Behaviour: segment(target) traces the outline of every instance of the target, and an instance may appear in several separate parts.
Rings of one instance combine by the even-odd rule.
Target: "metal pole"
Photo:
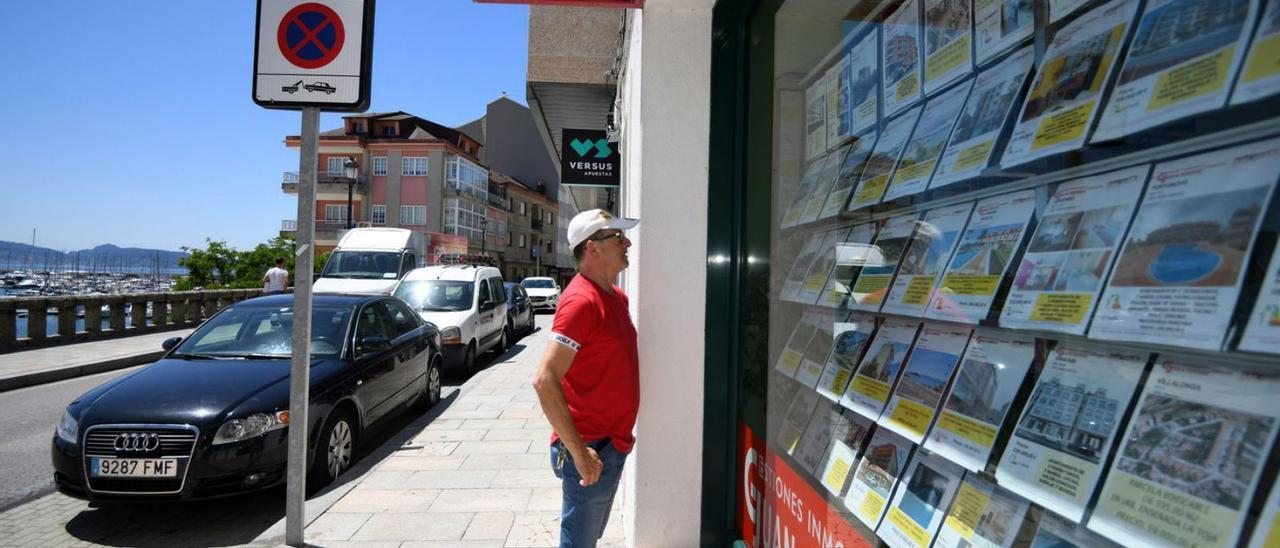
[[[311,316],[314,249],[315,202],[318,155],[318,124],[320,111],[318,107],[304,107],[302,111],[302,121],[297,222],[297,241],[294,296],[288,442],[286,521],[286,545],[297,547],[304,546],[306,476],[308,423]]]
[[[353,205],[353,188],[355,181],[349,179],[347,183],[348,185],[348,196],[347,207],[348,205],[346,220],[346,228],[350,229],[354,226],[352,225],[353,213],[352,209]]]

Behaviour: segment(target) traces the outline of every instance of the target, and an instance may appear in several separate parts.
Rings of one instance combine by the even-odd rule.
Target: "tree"
[[[175,290],[208,289],[242,289],[261,288],[263,275],[274,266],[277,258],[285,258],[285,268],[291,273],[296,272],[295,239],[290,235],[279,235],[246,251],[238,251],[227,246],[225,242],[206,240],[206,249],[181,247],[189,255],[179,260],[179,264],[188,269],[188,274],[180,278],[175,285]],[[314,275],[318,277],[329,257],[329,253],[317,253],[314,262]]]
[[[179,259],[179,265],[187,268],[188,274],[180,279],[175,285],[175,290],[187,290],[201,287],[214,289],[226,287],[234,280],[236,266],[240,255],[223,241],[213,241],[206,238],[206,249],[201,249],[184,246],[180,248],[189,255]]]

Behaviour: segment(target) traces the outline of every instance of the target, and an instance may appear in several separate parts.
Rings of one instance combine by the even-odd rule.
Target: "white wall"
[[[650,0],[643,9],[632,13],[625,72],[620,86],[623,181],[620,209],[623,216],[643,219],[632,235],[631,265],[622,282],[631,299],[633,317],[639,332],[641,403],[637,426],[637,443],[624,478],[623,499],[624,524],[630,545],[645,547],[692,546],[699,543],[703,437],[706,240],[709,130],[711,1]]]

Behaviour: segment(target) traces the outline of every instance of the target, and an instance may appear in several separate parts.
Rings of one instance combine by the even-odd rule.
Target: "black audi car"
[[[164,340],[165,355],[158,362],[90,390],[69,404],[52,440],[52,460],[56,487],[65,494],[87,500],[152,500],[209,498],[260,490],[282,483],[285,477],[292,332],[292,295],[275,295],[238,302],[214,315],[185,339]],[[312,317],[309,423],[308,485],[315,488],[330,482],[349,467],[356,447],[368,425],[406,407],[428,408],[440,399],[440,343],[437,329],[395,297],[362,295],[314,295]]]

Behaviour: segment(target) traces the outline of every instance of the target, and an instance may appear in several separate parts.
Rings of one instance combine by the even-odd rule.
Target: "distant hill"
[[[118,272],[151,272],[158,269],[163,272],[182,270],[177,261],[188,254],[183,252],[140,248],[124,248],[111,244],[99,245],[93,248],[65,252],[43,247],[34,247],[29,244],[0,240],[0,269],[7,270],[17,269],[62,270],[78,269]]]

